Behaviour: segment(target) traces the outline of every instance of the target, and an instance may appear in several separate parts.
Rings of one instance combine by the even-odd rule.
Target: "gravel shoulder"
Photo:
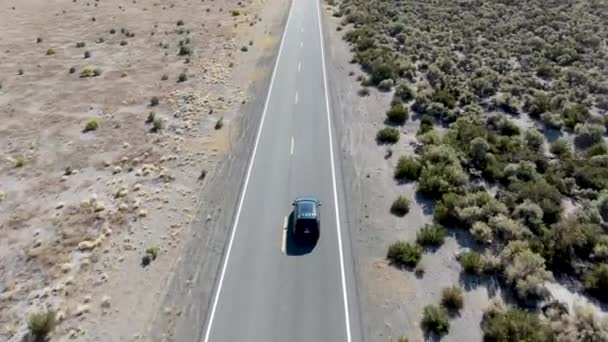
[[[56,311],[58,325],[51,335],[52,339],[81,341],[194,340],[204,323],[207,305],[248,158],[263,99],[288,2],[263,0],[245,1],[185,1],[178,3],[156,4],[131,1],[45,1],[29,0],[2,4],[0,27],[6,34],[0,39],[0,147],[0,341],[21,341],[27,334],[28,319],[33,312]]]

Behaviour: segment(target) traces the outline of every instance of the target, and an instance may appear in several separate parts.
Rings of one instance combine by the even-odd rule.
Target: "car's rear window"
[[[307,228],[310,229],[316,229],[317,227],[317,223],[315,219],[298,219],[296,223],[296,227],[298,230]]]

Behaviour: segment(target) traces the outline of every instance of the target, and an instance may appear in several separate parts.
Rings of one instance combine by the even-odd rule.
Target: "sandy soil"
[[[155,2],[116,0],[91,1],[77,0],[15,0],[0,2],[0,141],[0,341],[19,341],[25,336],[29,314],[48,308],[56,311],[60,323],[52,336],[54,340],[97,341],[145,340],[158,313],[180,315],[179,310],[162,306],[177,263],[188,250],[186,241],[194,234],[204,235],[207,231],[200,227],[226,218],[207,214],[229,197],[212,185],[220,183],[226,193],[238,193],[240,164],[234,163],[234,151],[246,152],[251,120],[244,119],[254,100],[256,85],[264,82],[270,69],[258,65],[273,55],[285,1],[269,0],[217,1],[212,0]],[[141,265],[147,248],[159,248],[158,256],[146,268]],[[223,234],[215,234],[213,256],[219,260]],[[94,118],[99,128],[85,132],[85,125]],[[199,280],[212,289],[213,276]],[[147,122],[150,112],[155,112],[156,123]],[[85,69],[99,73],[88,78]],[[188,80],[178,82],[182,72]],[[158,104],[152,105],[151,98],[158,97]],[[180,44],[187,47],[180,57]],[[216,125],[221,117],[223,126]]]
[[[342,32],[336,30],[341,19],[332,16],[333,9],[325,4],[325,15],[328,34],[328,65],[331,91],[341,106],[333,108],[338,132],[341,139],[342,167],[345,178],[346,194],[352,241],[359,284],[364,335],[369,341],[395,341],[401,336],[406,336],[411,341],[423,341],[425,337],[420,327],[422,309],[425,305],[439,303],[443,287],[460,284],[465,290],[464,307],[459,316],[451,320],[450,334],[444,337],[441,341],[482,341],[479,325],[482,317],[482,309],[486,307],[490,296],[498,294],[496,283],[461,278],[461,267],[454,257],[464,248],[470,244],[465,234],[450,233],[444,245],[436,251],[425,251],[421,263],[425,271],[422,277],[416,277],[414,272],[401,270],[389,265],[385,257],[389,244],[400,239],[410,241],[415,240],[417,230],[423,225],[432,221],[432,209],[431,204],[416,196],[414,183],[398,184],[392,177],[395,165],[400,155],[414,154],[415,134],[419,124],[416,118],[407,122],[403,127],[399,143],[392,146],[392,157],[385,158],[388,147],[378,145],[374,139],[377,131],[382,127],[392,94],[379,92],[370,88],[371,94],[365,98],[357,95],[360,86],[355,77],[363,74],[358,65],[348,63],[351,58],[350,48],[342,39]],[[389,209],[394,199],[401,194],[411,199],[410,212],[402,219],[390,214]]]

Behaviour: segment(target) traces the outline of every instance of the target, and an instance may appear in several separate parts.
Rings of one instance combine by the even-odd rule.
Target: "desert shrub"
[[[551,342],[551,335],[549,329],[536,315],[517,309],[509,309],[507,310],[488,310],[484,313],[482,323],[482,329],[484,333],[484,341],[491,342]]]
[[[82,70],[80,76],[82,78],[91,77],[95,76],[94,71],[94,70],[90,68],[86,68]]]
[[[39,36],[36,40],[36,41],[38,44],[42,42],[44,40],[40,37]]]
[[[95,68],[93,71],[93,76],[96,77],[101,75],[102,71],[100,68]]]
[[[364,88],[359,89],[357,93],[358,93],[358,95],[363,97],[364,96],[368,96],[370,93],[369,89],[366,87],[362,87]]]
[[[56,54],[56,52],[53,48],[49,48],[46,53],[46,55],[52,55]]]
[[[524,137],[525,142],[527,147],[531,149],[533,151],[540,151],[544,143],[544,136],[536,129],[533,128],[531,129],[526,130]]]
[[[506,113],[513,115],[518,114],[521,106],[518,100],[513,96],[509,94],[504,94],[506,95],[497,96],[494,101],[494,105],[500,110]]]
[[[397,342],[409,342],[408,338],[404,336],[402,336],[398,338]]]
[[[558,221],[561,211],[561,195],[558,189],[554,186],[550,184],[543,178],[537,178],[537,179],[526,181],[518,181],[511,184],[509,188],[514,194],[516,202],[521,203],[527,199],[539,205],[542,209],[544,214],[543,219],[545,223],[553,223]]]
[[[377,87],[378,87],[379,90],[384,91],[390,91],[394,85],[394,81],[391,79],[387,79],[380,81],[380,82]]]
[[[94,131],[98,129],[100,125],[99,120],[95,118],[94,118],[87,121],[83,130],[83,132],[87,132]]]
[[[468,181],[468,178],[456,156],[456,152],[450,145],[430,145],[423,155],[423,166],[419,180],[419,187],[420,191],[432,197],[439,198],[442,194],[450,192],[461,192]]]
[[[399,216],[401,217],[406,215],[409,211],[410,201],[405,197],[401,195],[392,203],[390,210],[394,215]]]
[[[236,9],[233,9],[231,12],[232,16],[239,16],[240,14],[240,10]]]
[[[441,246],[444,242],[447,233],[445,229],[441,226],[437,224],[426,224],[417,232],[416,237],[416,241],[419,245],[424,246],[435,246],[433,247]]]
[[[564,126],[564,122],[560,114],[558,114],[550,112],[546,112],[540,115],[540,120],[544,123],[547,128],[556,129],[560,129]]]
[[[419,131],[418,129],[417,135],[421,135],[426,133],[432,130],[433,129],[434,119],[429,115],[426,114],[421,117],[419,127]]]
[[[76,72],[76,68],[74,67],[70,67],[69,72],[71,74],[75,73]]]
[[[421,259],[422,254],[422,250],[420,246],[403,241],[397,241],[389,246],[387,257],[390,261],[396,264],[411,267],[415,267]]]
[[[491,274],[496,273],[502,269],[501,259],[497,256],[489,252],[485,252],[485,253],[481,255],[481,267],[483,272]]]
[[[189,46],[183,45],[179,47],[178,55],[181,56],[190,56],[192,52],[191,48]]]
[[[376,139],[379,143],[386,144],[395,144],[399,139],[399,132],[396,128],[390,127],[385,127],[377,132]]]
[[[156,117],[156,113],[152,111],[148,113],[148,115],[145,122],[148,123],[153,123]]]
[[[371,77],[370,81],[375,85],[379,85],[380,83],[381,82],[387,79],[391,79],[393,76],[393,70],[391,66],[387,64],[383,63],[377,63],[372,66]]]
[[[155,117],[152,122],[153,125],[152,126],[151,131],[154,132],[160,132],[163,128],[164,126],[162,118],[158,117]]]
[[[86,59],[91,57],[91,52],[89,51],[85,51],[84,54],[84,58]]]
[[[220,130],[219,129],[223,128],[224,123],[223,122],[223,117],[219,117],[214,126],[215,131],[216,130]]]
[[[394,178],[400,180],[406,179],[411,180],[417,180],[420,174],[422,166],[420,162],[417,157],[411,156],[403,156],[399,158],[399,159],[394,172]]]
[[[491,147],[487,141],[487,140],[482,137],[476,137],[471,141],[470,146],[469,154],[475,164],[481,164],[486,160],[486,156],[489,151]]]
[[[419,134],[417,138],[420,143],[426,146],[427,145],[440,145],[441,143],[441,137],[438,132],[434,129],[431,129],[423,134]]]
[[[594,156],[586,160],[579,160],[575,166],[574,175],[577,185],[583,188],[588,188],[598,190],[600,190],[608,188],[608,156],[604,155],[597,156]]]
[[[561,112],[561,116],[565,126],[571,129],[576,129],[577,124],[582,124],[587,122],[590,118],[590,114],[588,110],[585,106],[578,104],[567,104]]]
[[[395,88],[394,95],[394,96],[402,101],[408,101],[414,98],[415,93],[414,92],[406,83],[402,82],[398,82]]]
[[[515,289],[518,297],[525,300],[530,299],[540,299],[544,298],[548,295],[548,291],[544,286],[544,282],[552,279],[551,274],[545,268],[545,260],[539,255],[529,250],[524,250],[514,255],[510,263],[505,270],[505,277],[508,283],[512,285]]]
[[[150,102],[150,106],[157,106],[159,103],[159,98],[155,96],[153,96],[152,98],[151,96]]]
[[[604,221],[608,221],[608,191],[602,191],[598,197],[596,203],[598,210],[599,213],[601,217]]]
[[[429,99],[433,102],[439,103],[441,104],[446,108],[447,108],[451,109],[455,107],[456,103],[456,99],[455,97],[449,90],[445,89],[439,89],[432,93]]]
[[[76,48],[82,48],[86,46],[86,43],[84,42],[77,42],[76,44]]]
[[[458,311],[462,308],[464,303],[463,292],[461,288],[456,286],[450,286],[452,287],[447,287],[442,290],[442,297],[441,302],[442,306],[451,311]]]
[[[608,299],[608,294],[605,289],[608,288],[608,264],[602,263],[594,266],[592,270],[588,272],[584,275],[583,283],[586,291],[595,296],[603,300]]]
[[[168,80],[169,77],[167,77],[169,76],[165,74],[161,76],[161,80],[164,81]]]
[[[243,52],[247,52],[248,51],[248,47],[244,45],[243,45],[240,50]]]
[[[554,336],[554,340],[558,342],[581,341],[608,341],[608,320],[604,317],[597,315],[594,308],[589,305],[574,305],[574,314],[566,315],[556,310],[557,312],[548,314],[551,321],[551,326]]]
[[[19,156],[15,157],[15,167],[18,168],[24,167],[27,164],[28,160],[23,156]]]
[[[402,105],[404,104],[398,103],[394,105],[386,112],[387,119],[396,124],[402,125],[403,124],[409,119],[409,112],[407,108]]]
[[[177,82],[180,83],[187,81],[188,77],[186,73],[183,72],[178,75],[178,77]]]
[[[550,97],[546,93],[542,92],[537,92],[534,96],[526,98],[524,105],[524,110],[528,111],[531,117],[535,118],[539,118],[541,114],[549,111],[551,107],[550,104]]]
[[[150,256],[152,260],[155,260],[160,252],[160,248],[157,246],[152,246],[154,247],[150,247],[145,250],[145,254]]]
[[[470,229],[471,234],[475,240],[479,243],[487,244],[491,243],[493,239],[493,235],[492,228],[487,224],[483,222],[475,222]]]
[[[31,335],[36,338],[40,340],[44,340],[47,335],[51,333],[54,329],[57,323],[56,319],[56,315],[54,311],[45,310],[31,314],[29,318],[28,325],[28,329]]]
[[[423,310],[423,317],[421,323],[423,329],[428,332],[432,332],[440,336],[446,335],[449,331],[450,326],[448,313],[444,309],[434,305],[427,305]]]
[[[185,24],[183,20],[182,21],[181,19],[177,21],[176,24],[178,26],[183,26]]]
[[[531,236],[531,232],[524,226],[520,223],[511,219],[504,215],[500,214],[489,219],[489,226],[492,227],[492,230],[498,233],[503,240],[521,240],[527,238]]]
[[[517,219],[534,232],[539,232],[541,228],[543,223],[542,219],[544,214],[541,207],[535,203],[528,200],[524,200],[524,202],[516,206],[513,215]]]
[[[479,253],[472,251],[462,253],[458,258],[458,259],[463,269],[466,273],[473,274],[480,274],[482,270],[482,263],[481,256]]]
[[[571,157],[572,153],[572,151],[571,147],[569,143],[566,139],[560,138],[553,142],[550,146],[550,152],[552,153],[561,159],[564,159],[564,157]]]
[[[581,124],[577,124],[575,127],[575,134],[576,132],[575,142],[579,147],[583,148],[587,148],[601,141],[603,136],[606,131],[606,127],[596,124],[585,123]]]

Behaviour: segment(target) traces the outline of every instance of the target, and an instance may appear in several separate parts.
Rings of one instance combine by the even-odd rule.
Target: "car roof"
[[[314,202],[318,204],[319,202],[319,201],[316,197],[312,196],[300,196],[295,199],[295,202],[306,201],[310,201]]]
[[[318,214],[317,211],[318,200],[311,198],[298,198],[295,202],[295,212],[297,219],[316,219]]]

